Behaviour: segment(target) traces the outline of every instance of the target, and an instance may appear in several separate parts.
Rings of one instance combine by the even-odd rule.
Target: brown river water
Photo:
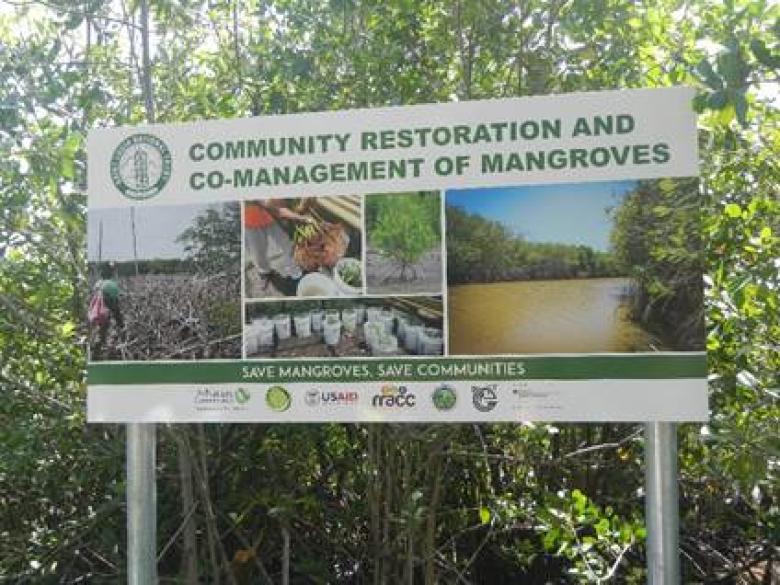
[[[627,352],[651,350],[651,340],[647,333],[628,319],[625,299],[631,280],[624,278],[600,278],[563,280],[508,282],[454,286],[449,289],[449,354],[581,353],[594,352]]]

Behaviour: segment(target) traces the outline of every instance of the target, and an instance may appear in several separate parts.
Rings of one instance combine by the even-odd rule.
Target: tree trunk
[[[151,70],[151,63],[149,43],[149,13],[147,0],[140,0],[141,35],[142,41],[142,86],[145,103],[146,117],[146,121],[151,124],[155,122],[155,115],[153,95],[153,88]]]
[[[228,581],[231,585],[238,585],[237,581],[229,562],[224,548],[221,543],[217,519],[210,493],[208,478],[208,472],[206,442],[204,427],[201,423],[197,428],[197,433],[200,455],[200,463],[199,482],[205,513],[209,547],[209,554],[213,570],[214,585],[220,585],[221,565],[226,570]]]
[[[367,440],[369,456],[368,469],[369,476],[368,483],[368,493],[370,512],[371,552],[373,579],[373,585],[380,585],[381,545],[381,515],[380,490],[378,485],[379,459],[379,427],[375,424],[369,424],[367,431]]]
[[[436,553],[436,531],[437,509],[441,493],[442,479],[442,464],[440,456],[440,451],[438,448],[434,451],[429,467],[432,477],[431,481],[432,485],[428,511],[426,519],[426,524],[424,542],[425,574],[424,581],[425,585],[436,585],[435,555]]]
[[[181,494],[182,520],[185,524],[182,533],[181,567],[180,571],[183,581],[187,585],[198,585],[199,581],[198,567],[197,530],[194,512],[195,504],[193,484],[193,466],[192,455],[187,432],[187,427],[182,427],[180,431],[174,430],[177,441],[178,451],[177,455],[178,459],[179,475]]]
[[[289,528],[283,524],[282,529],[283,548],[282,555],[282,564],[281,585],[289,585],[290,579],[290,568],[291,540]]]

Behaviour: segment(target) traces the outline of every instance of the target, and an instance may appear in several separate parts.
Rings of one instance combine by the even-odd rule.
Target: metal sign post
[[[156,453],[156,429],[154,424],[135,423],[126,425],[127,497],[128,585],[149,585],[157,582],[156,561],[156,479],[155,475]]]
[[[680,572],[678,547],[679,517],[677,475],[677,427],[676,423],[660,422],[645,423],[645,465],[646,494],[645,511],[647,531],[647,568],[649,585],[678,585],[680,581]]]
[[[127,521],[128,553],[128,585],[157,584],[156,540],[156,424],[132,423],[126,425]],[[148,0],[141,0],[139,4],[140,11],[143,67],[142,72],[142,82],[147,122],[154,123],[155,118],[149,44],[149,11]],[[135,223],[133,214],[133,235],[134,257],[136,261],[136,274],[138,273],[137,256],[135,246]]]

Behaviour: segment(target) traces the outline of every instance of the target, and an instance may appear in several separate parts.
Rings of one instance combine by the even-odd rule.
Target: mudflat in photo
[[[142,207],[134,208],[93,210],[88,213],[88,249],[90,290],[89,313],[89,335],[90,360],[131,360],[241,358],[241,307],[240,274],[241,230],[239,204],[226,204]]]
[[[623,181],[447,191],[446,196],[447,247],[450,350],[451,354],[637,352],[643,351],[698,350],[703,349],[702,272],[698,235],[699,205],[696,179]]]
[[[410,192],[402,193],[367,195],[365,204],[367,241],[366,270],[367,290],[368,294],[439,294],[442,290],[442,258],[441,201],[439,192]]]

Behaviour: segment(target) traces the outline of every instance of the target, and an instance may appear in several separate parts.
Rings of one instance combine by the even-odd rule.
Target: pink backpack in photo
[[[104,300],[102,290],[98,290],[93,293],[90,302],[88,312],[88,321],[90,325],[102,325],[108,322],[109,316],[109,311]]]

